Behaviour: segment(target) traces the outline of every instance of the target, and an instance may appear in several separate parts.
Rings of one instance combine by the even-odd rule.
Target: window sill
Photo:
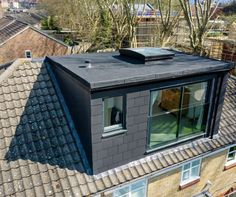
[[[224,171],[228,170],[232,168],[236,167],[236,161],[230,161],[232,162],[227,162],[224,167]]]
[[[127,131],[126,129],[120,129],[118,130],[111,131],[109,132],[105,132],[102,134],[102,138],[106,138],[118,135],[120,135],[128,132]]]
[[[182,190],[195,184],[199,182],[200,181],[200,177],[198,177],[194,179],[186,182],[181,183],[179,187],[180,190]]]

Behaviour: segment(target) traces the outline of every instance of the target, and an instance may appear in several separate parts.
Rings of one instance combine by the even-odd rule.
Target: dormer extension
[[[143,48],[141,49],[123,49],[119,52],[86,54],[57,57],[46,57],[46,63],[50,65],[55,75],[72,117],[88,158],[94,174],[122,165],[161,150],[201,138],[211,138],[218,133],[219,123],[227,81],[228,73],[234,66],[229,63],[197,56],[188,55],[177,51],[153,48]]]

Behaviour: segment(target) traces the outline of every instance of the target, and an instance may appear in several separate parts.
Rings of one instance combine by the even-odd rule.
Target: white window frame
[[[25,58],[32,58],[32,54],[31,50],[25,50]],[[30,53],[30,57],[27,57],[27,53]]]
[[[201,167],[201,163],[202,163],[201,159],[194,159],[196,160],[192,160],[191,162],[186,163],[182,166],[181,177],[181,181],[180,186],[184,185],[195,180],[199,179],[200,177]],[[196,167],[194,165],[194,167],[192,166],[195,161],[199,161],[199,164],[197,165],[198,169],[198,176],[193,177],[191,176],[192,172],[192,169]],[[187,180],[183,180],[184,174],[184,172],[188,171],[189,171],[189,178]],[[185,169],[184,171],[184,166],[187,166],[185,165],[190,165],[190,168],[189,169]]]
[[[114,193],[119,190],[127,187],[130,188],[127,190],[129,190],[127,194],[128,194],[128,197],[132,197],[132,192],[131,192],[132,190],[131,189],[132,185],[142,181],[145,183],[145,186],[143,187],[145,191],[145,196],[142,197],[147,197],[147,186],[148,180],[146,179],[140,179],[140,180],[133,182],[127,185],[127,184],[123,186],[120,187],[112,192],[112,197],[116,197]],[[121,197],[126,196],[124,195],[120,196],[118,197]],[[136,190],[138,189],[134,190],[132,191],[138,191]]]
[[[226,164],[224,165],[228,166],[233,164],[236,163],[236,150],[230,151],[230,148],[236,148],[236,145],[230,147],[229,146],[226,160]],[[229,161],[228,162],[229,154],[233,153],[234,153],[234,159]]]

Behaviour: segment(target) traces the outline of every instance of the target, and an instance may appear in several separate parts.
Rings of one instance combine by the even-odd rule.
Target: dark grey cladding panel
[[[49,57],[47,60],[55,63],[76,78],[85,84],[89,88],[95,90],[105,88],[112,88],[115,86],[128,86],[126,85],[145,83],[152,81],[166,80],[176,78],[216,72],[223,70],[228,70],[232,68],[232,64],[220,61],[197,56],[188,55],[179,52],[175,52],[175,57],[171,59],[152,61],[144,63],[137,59],[121,56],[117,51],[112,53],[103,53],[85,54],[56,57]]]
[[[102,118],[103,106],[102,99],[95,99],[91,101],[91,123],[93,158],[93,172],[96,174],[112,168],[117,167],[124,164],[137,159],[144,157],[146,141],[147,127],[147,123],[149,95],[149,91],[144,91],[140,92],[131,93],[127,94],[126,107],[127,112],[126,117],[126,123],[127,132],[122,134],[105,138],[102,138],[103,130],[103,116]]]

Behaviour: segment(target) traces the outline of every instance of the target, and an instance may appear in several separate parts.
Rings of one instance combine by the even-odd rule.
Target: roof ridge
[[[12,75],[12,74],[16,69],[17,67],[24,63],[29,61],[29,59],[24,58],[20,58],[16,60],[4,71],[6,72],[3,72],[0,76],[0,84],[11,75]]]

